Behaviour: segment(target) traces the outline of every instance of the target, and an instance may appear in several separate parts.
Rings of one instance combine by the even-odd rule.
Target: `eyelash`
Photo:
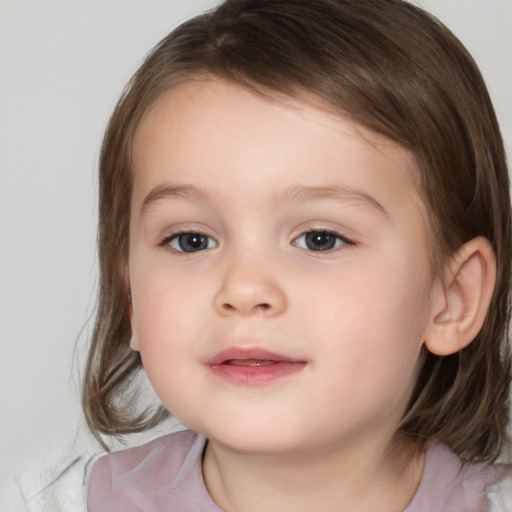
[[[322,229],[308,229],[300,234],[299,236],[294,239],[293,244],[298,247],[312,252],[329,252],[338,248],[342,246],[347,246],[351,247],[356,246],[354,242],[346,237],[336,232],[328,230]],[[311,237],[320,235],[323,237],[327,238],[328,241],[332,240],[335,245],[324,249],[319,247],[317,251],[307,247],[302,247],[297,243],[301,238],[305,237],[306,241],[309,234],[311,243]]]
[[[319,252],[329,252],[343,246],[353,247],[356,244],[351,240],[340,234],[333,231],[322,229],[310,229],[303,232],[293,240],[292,244],[297,247],[314,253]],[[187,254],[198,252],[217,247],[218,243],[213,238],[206,234],[199,231],[192,230],[188,231],[181,231],[165,237],[159,244],[159,246],[168,248],[176,253]],[[206,243],[202,248],[201,245],[194,248],[198,250],[186,250],[180,242],[180,238],[187,235],[196,235],[204,240],[199,240],[200,245]],[[317,245],[317,250],[312,249],[308,244],[315,243],[314,237],[321,243]],[[180,248],[171,246],[174,241],[178,241]],[[299,245],[299,240],[304,238],[304,246]],[[322,247],[322,242],[329,245],[325,248]],[[212,240],[214,245],[210,244]]]
[[[203,250],[213,248],[217,246],[218,244],[212,237],[206,234],[199,231],[193,230],[188,231],[181,231],[165,237],[159,244],[160,246],[170,248],[168,249],[172,250],[177,253],[190,254],[196,252],[200,252]],[[208,240],[213,240],[215,244],[213,247],[209,246],[210,242],[208,241],[208,246],[205,247],[196,251],[192,250],[193,251],[181,250],[176,248],[171,245],[174,240],[178,240],[178,244],[180,237],[187,235],[197,235],[204,238]]]

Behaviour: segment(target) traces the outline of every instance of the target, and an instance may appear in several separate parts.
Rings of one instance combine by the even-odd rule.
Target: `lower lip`
[[[299,371],[303,369],[306,363],[305,362],[283,361],[276,361],[271,364],[267,364],[259,366],[249,365],[213,364],[209,366],[213,373],[224,380],[237,385],[252,386],[257,386],[272,383]]]

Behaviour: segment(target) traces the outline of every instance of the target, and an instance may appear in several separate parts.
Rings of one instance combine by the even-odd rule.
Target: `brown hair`
[[[94,433],[119,434],[141,431],[160,422],[167,413],[162,409],[135,414],[126,398],[127,387],[142,366],[139,355],[130,350],[129,287],[126,277],[131,189],[131,151],[133,136],[143,116],[164,91],[182,82],[213,76],[241,85],[266,96],[286,95],[302,98],[316,98],[331,109],[403,145],[415,155],[422,199],[427,213],[433,271],[439,276],[443,263],[466,242],[480,234],[490,240],[497,256],[497,283],[485,324],[473,343],[452,356],[442,357],[427,353],[411,403],[398,431],[415,439],[420,445],[432,437],[444,442],[464,461],[494,461],[505,439],[508,414],[509,367],[508,326],[510,298],[511,242],[509,183],[504,147],[493,108],[478,68],[461,43],[438,20],[409,3],[401,0],[227,0],[214,10],[184,23],[164,39],[149,55],[127,87],[110,120],[101,152],[99,202],[99,244],[100,278],[98,311],[83,387],[83,405],[88,425]]]

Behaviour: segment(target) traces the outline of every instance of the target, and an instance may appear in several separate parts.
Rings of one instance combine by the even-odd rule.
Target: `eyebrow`
[[[323,186],[319,187],[311,186],[305,186],[293,187],[285,191],[280,197],[284,202],[297,202],[327,199],[346,201],[354,201],[360,203],[364,206],[367,206],[389,217],[389,213],[379,201],[371,195],[361,190],[347,186],[335,185],[330,186]]]
[[[141,215],[143,215],[153,203],[165,199],[179,198],[186,199],[203,200],[207,197],[200,189],[192,185],[183,184],[183,185],[161,184],[156,186],[148,193],[143,202],[141,208]]]
[[[351,187],[336,185],[319,187],[313,186],[300,186],[289,188],[279,195],[277,199],[284,202],[300,202],[327,199],[358,202],[375,210],[383,214],[388,217],[389,213],[380,202],[371,195],[363,191]],[[207,200],[207,195],[203,191],[193,185],[181,184],[183,185],[161,184],[154,187],[145,198],[142,204],[141,211],[141,216],[145,213],[151,205],[160,200],[176,198],[198,200]]]

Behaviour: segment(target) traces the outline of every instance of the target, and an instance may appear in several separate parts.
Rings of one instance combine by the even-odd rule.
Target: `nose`
[[[237,314],[246,316],[258,314],[269,316],[275,316],[285,312],[287,299],[281,285],[277,282],[277,278],[270,273],[265,267],[265,263],[254,261],[248,261],[245,257],[243,261],[229,262],[226,266],[222,282],[213,300],[213,305],[217,312],[224,316],[228,316]]]

